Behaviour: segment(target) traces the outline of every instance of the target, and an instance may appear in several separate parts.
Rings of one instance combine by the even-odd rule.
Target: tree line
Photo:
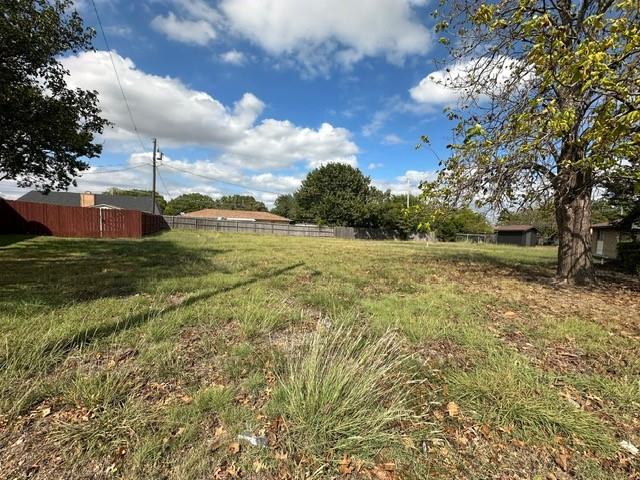
[[[265,204],[248,195],[226,195],[219,198],[215,199],[208,195],[200,193],[189,193],[183,194],[168,201],[160,194],[156,192],[156,203],[161,210],[166,215],[179,215],[205,209],[215,209],[234,210],[257,211],[267,212],[268,210]],[[153,191],[138,189],[121,189],[113,187],[103,193],[113,195],[140,196],[150,197]]]
[[[291,194],[282,195],[277,198],[272,212],[287,218],[297,223],[309,223],[332,226],[341,226],[390,229],[403,238],[416,233],[432,231],[442,240],[454,240],[457,233],[491,233],[492,229],[484,215],[467,207],[451,208],[432,202],[427,203],[421,196],[410,195],[407,203],[407,195],[394,195],[389,190],[383,191],[371,184],[371,180],[358,169],[345,164],[331,163],[309,172],[298,190]]]

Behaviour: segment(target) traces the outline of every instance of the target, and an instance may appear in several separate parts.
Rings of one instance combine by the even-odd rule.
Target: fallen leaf
[[[384,470],[389,471],[391,472],[396,470],[396,464],[392,462],[388,462],[378,465]]]
[[[569,455],[565,452],[560,452],[562,453],[557,453],[554,458],[554,459],[556,463],[562,470],[566,472],[568,469],[568,465]]]
[[[286,461],[288,458],[288,454],[285,452],[277,451],[276,450],[275,455],[276,460],[282,461]]]
[[[42,417],[46,417],[51,414],[51,409],[52,408],[48,407],[44,409],[43,409],[41,413]]]
[[[239,443],[238,442],[234,442],[230,444],[227,449],[228,453],[232,454],[233,455],[237,454],[240,451],[241,447]]]
[[[347,455],[345,455],[339,463],[339,467],[338,469],[340,474],[344,475],[349,474],[353,472],[354,468],[351,461]]]
[[[227,467],[227,474],[233,478],[238,478],[240,472],[239,471],[238,467],[234,464],[230,465],[232,466]]]
[[[508,318],[512,318],[518,315],[517,314],[517,313],[513,311],[507,311],[503,313],[503,317],[504,316]]]
[[[225,428],[221,425],[217,427],[216,427],[214,431],[214,437],[218,437],[223,436],[226,432]]]
[[[454,402],[452,401],[447,404],[447,411],[450,417],[458,417],[460,413],[460,411],[459,406]]]
[[[262,462],[259,460],[257,460],[253,462],[253,466],[255,473],[258,473],[264,470],[266,470],[266,465]]]

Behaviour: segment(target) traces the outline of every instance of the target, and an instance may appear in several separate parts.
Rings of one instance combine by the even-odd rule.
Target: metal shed
[[[533,225],[503,225],[495,228],[496,236],[496,242],[499,244],[505,244],[523,246],[536,246],[538,243],[538,231]]]

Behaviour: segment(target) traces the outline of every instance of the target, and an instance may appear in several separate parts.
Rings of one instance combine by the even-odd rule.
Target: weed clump
[[[373,457],[384,448],[401,445],[406,436],[401,433],[400,425],[416,421],[416,416],[411,412],[409,396],[410,377],[407,373],[406,364],[407,356],[403,353],[397,336],[389,332],[374,340],[350,328],[341,327],[334,330],[316,332],[306,344],[290,357],[284,373],[279,376],[279,387],[274,396],[273,408],[284,416],[288,423],[290,440],[296,450],[324,458],[347,453],[364,459]]]

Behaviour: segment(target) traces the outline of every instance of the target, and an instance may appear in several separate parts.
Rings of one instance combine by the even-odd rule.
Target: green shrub
[[[640,241],[631,241],[629,242],[622,242],[618,244],[618,258],[620,263],[624,270],[633,273],[640,274]]]

